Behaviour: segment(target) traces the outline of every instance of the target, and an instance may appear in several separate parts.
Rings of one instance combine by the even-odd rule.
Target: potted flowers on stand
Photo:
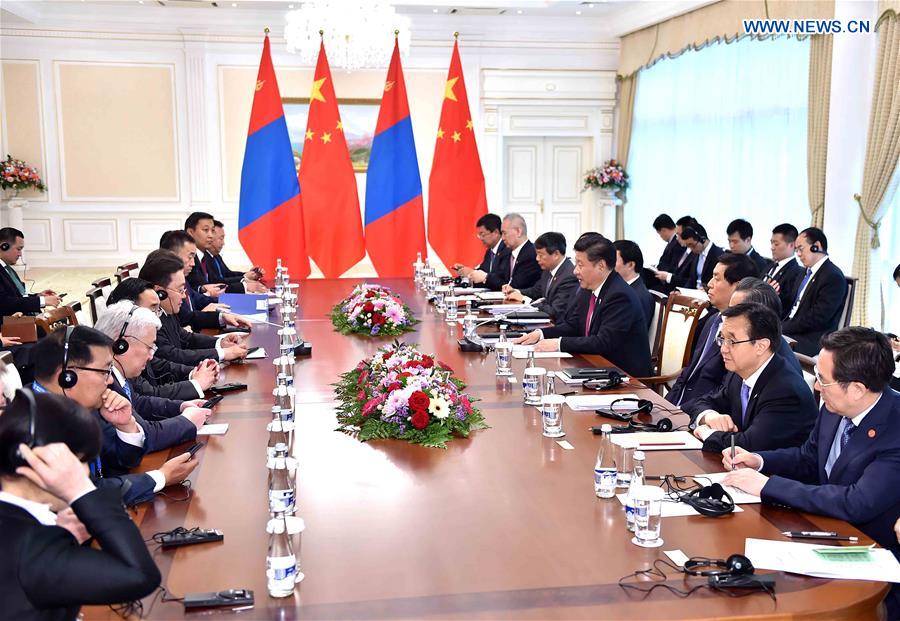
[[[20,160],[13,159],[9,154],[6,159],[0,163],[0,186],[9,201],[7,205],[9,212],[5,225],[21,228],[23,219],[22,208],[27,206],[28,200],[16,198],[20,192],[29,189],[33,189],[43,192],[46,188],[37,169]]]
[[[616,192],[623,191],[629,186],[629,178],[623,167],[613,158],[605,163],[602,167],[590,169],[584,173],[584,186],[582,191],[593,189],[597,189],[605,191],[609,198],[616,198]]]

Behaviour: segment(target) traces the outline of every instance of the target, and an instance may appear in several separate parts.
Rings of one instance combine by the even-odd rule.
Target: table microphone
[[[477,335],[476,331],[478,327],[494,322],[508,321],[508,317],[515,311],[489,318],[478,323],[470,330],[464,333],[463,339],[457,342],[462,351],[488,351],[492,348],[485,344],[483,340]],[[545,298],[540,298],[524,306],[532,307],[545,300]]]

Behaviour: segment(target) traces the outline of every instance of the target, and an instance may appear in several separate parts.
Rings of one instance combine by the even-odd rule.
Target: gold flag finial
[[[265,35],[268,35],[270,33],[270,29],[267,27],[265,27],[264,30]]]
[[[320,29],[319,31],[320,37],[323,37],[324,35],[324,30]]]
[[[395,29],[394,33],[396,39],[399,35],[399,29]]]
[[[457,39],[460,33],[457,31],[453,33],[454,38]]]

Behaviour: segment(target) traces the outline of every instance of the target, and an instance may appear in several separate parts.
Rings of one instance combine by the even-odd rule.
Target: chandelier
[[[311,0],[301,4],[300,9],[288,12],[284,35],[288,52],[298,53],[303,64],[314,65],[319,52],[320,42],[324,40],[330,65],[348,70],[367,68],[387,67],[393,48],[395,30],[399,30],[398,38],[401,56],[408,56],[410,45],[409,19],[396,13],[394,7],[385,1],[373,0],[360,2],[344,0]]]

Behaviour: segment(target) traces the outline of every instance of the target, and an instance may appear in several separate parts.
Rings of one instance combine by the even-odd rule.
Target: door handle
[[[544,198],[540,199],[539,204],[540,213],[543,214],[544,212]]]

